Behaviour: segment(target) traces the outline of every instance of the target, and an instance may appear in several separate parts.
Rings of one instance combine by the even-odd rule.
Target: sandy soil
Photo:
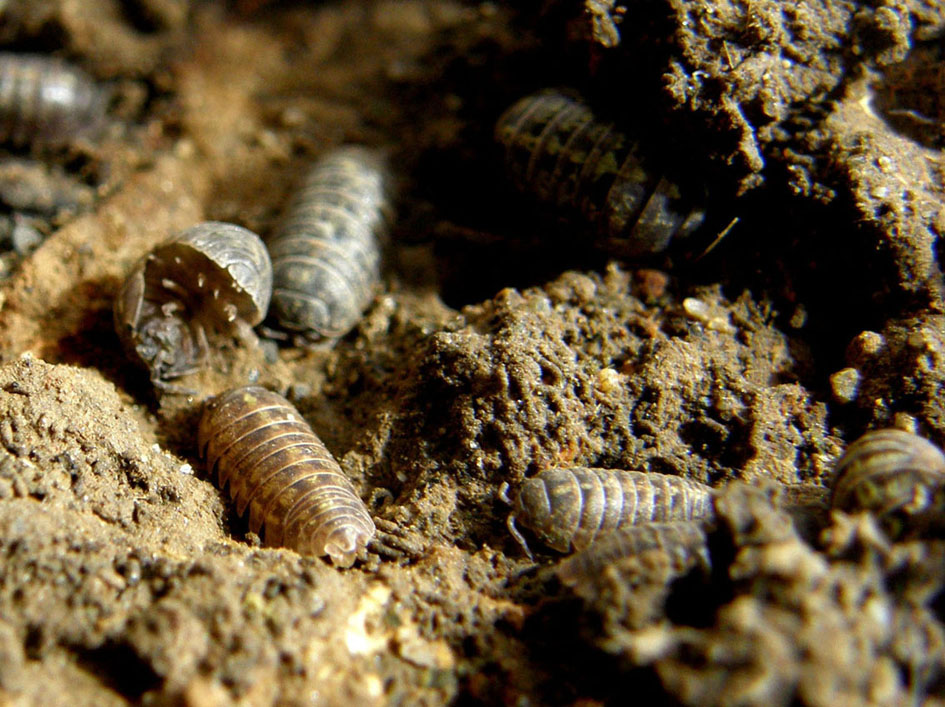
[[[940,62],[945,8],[932,2],[657,0],[618,7],[604,0],[474,4],[440,0],[293,2],[270,0],[9,0],[0,11],[0,39],[9,50],[54,53],[83,67],[113,93],[104,135],[50,151],[5,149],[0,169],[0,241],[8,245],[0,293],[0,700],[4,704],[617,704],[634,695],[647,704],[945,704],[945,540],[933,536],[890,543],[872,518],[827,512],[831,466],[848,443],[870,428],[897,424],[945,445],[945,288],[939,254],[945,223],[945,79]],[[184,380],[194,395],[163,393],[123,352],[112,324],[112,298],[137,259],[174,233],[204,219],[228,220],[269,235],[303,168],[319,153],[345,141],[380,146],[396,166],[398,213],[380,292],[353,333],[308,351],[271,342],[220,348],[208,369]],[[577,222],[564,222],[506,184],[492,134],[496,116],[521,95],[548,86],[579,90],[603,116],[643,139],[644,151],[672,177],[709,183],[707,240],[682,243],[644,262],[612,259]],[[196,450],[196,419],[205,396],[253,381],[287,394],[337,457],[374,514],[408,551],[397,557],[373,553],[348,571],[260,543],[205,472]],[[683,475],[717,487],[717,522],[709,534],[711,568],[680,573],[659,553],[624,560],[572,591],[551,571],[561,556],[539,546],[532,562],[508,533],[500,488],[552,466],[569,464]],[[735,227],[709,252],[705,247],[736,217]]]

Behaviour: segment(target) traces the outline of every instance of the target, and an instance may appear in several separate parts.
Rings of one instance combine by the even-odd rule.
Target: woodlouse
[[[331,151],[314,164],[289,207],[280,227],[268,242],[274,269],[272,316],[280,328],[297,333],[309,341],[341,336],[353,327],[372,298],[380,276],[382,242],[390,212],[386,171],[380,153],[363,147],[349,146]]]
[[[328,555],[335,566],[348,568],[375,534],[375,525],[365,505],[328,450],[293,406],[282,396],[257,386],[248,386],[227,391],[212,399],[205,406],[198,428],[198,444],[210,473],[217,472],[221,488],[227,486],[240,516],[249,508],[249,529],[258,533],[264,526],[267,545],[288,547],[302,554],[317,556]]]
[[[516,187],[557,208],[565,216],[577,212],[592,225],[602,246],[614,252],[628,256],[660,252],[668,246],[672,238],[689,235],[703,223],[704,213],[691,196],[680,193],[680,188],[644,163],[637,145],[610,124],[599,121],[584,103],[553,90],[546,90],[520,99],[502,114],[496,123],[495,135],[505,154],[506,167]]]
[[[831,484],[831,507],[848,512],[871,511],[894,538],[910,530],[919,530],[931,524],[941,524],[945,513],[945,454],[935,445],[919,436],[899,429],[891,428],[868,432],[851,444],[836,464]]]
[[[209,340],[218,335],[252,338],[251,327],[264,319],[269,303],[272,285],[272,268],[265,246],[256,234],[237,225],[219,222],[205,222],[185,230],[141,259],[126,280],[115,301],[114,310],[116,329],[127,351],[146,365],[155,384],[193,372],[203,364],[209,351]]]
[[[83,71],[57,58],[39,55],[0,53],[0,140],[17,145],[56,146],[81,136],[94,137],[104,124],[107,96],[102,87]]]
[[[623,559],[640,555],[645,552],[657,550],[665,554],[670,559],[670,568],[675,576],[682,575],[697,564],[706,569],[710,568],[706,531],[703,523],[694,521],[650,522],[642,525],[626,527],[601,537],[592,545],[558,563],[555,572],[564,585],[573,587],[587,581],[592,581],[609,566]]]
[[[584,549],[601,536],[624,527],[644,523],[709,518],[713,512],[711,487],[685,478],[654,473],[575,467],[546,470],[523,482],[511,503],[514,511],[508,516],[507,526],[512,534],[528,554],[528,546],[514,524],[517,519],[545,544],[560,552]]]

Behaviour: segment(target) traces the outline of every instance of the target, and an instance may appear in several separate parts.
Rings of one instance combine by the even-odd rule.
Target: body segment
[[[546,470],[522,483],[513,502],[513,513],[509,518],[509,528],[515,536],[514,521],[518,520],[547,545],[560,552],[583,549],[595,542],[596,538],[625,527],[645,523],[706,518],[713,514],[711,490],[708,486],[684,478],[652,473],[577,467]]]
[[[268,242],[274,268],[273,319],[280,328],[297,333],[310,341],[341,336],[354,326],[371,300],[380,277],[381,240],[385,233],[390,209],[386,173],[380,157],[376,152],[360,147],[345,147],[327,154],[315,163],[289,207],[279,229]]]
[[[210,473],[217,473],[221,488],[227,486],[239,515],[249,512],[249,529],[258,533],[264,528],[267,545],[288,547],[302,554],[317,556],[328,555],[335,566],[349,567],[375,534],[375,526],[363,502],[328,450],[293,406],[280,395],[256,386],[232,389],[212,399],[205,407],[198,429],[198,444]]]

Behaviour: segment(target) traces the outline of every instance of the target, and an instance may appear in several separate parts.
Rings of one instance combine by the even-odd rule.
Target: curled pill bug
[[[28,145],[38,147],[59,146],[79,137],[95,137],[104,125],[108,93],[84,71],[57,58],[40,55],[0,53],[0,140],[18,146]]]
[[[227,391],[212,399],[205,405],[198,428],[198,445],[210,474],[217,473],[221,489],[226,486],[240,516],[249,511],[249,529],[258,533],[264,528],[264,540],[268,545],[287,547],[305,555],[328,556],[336,567],[349,567],[375,535],[375,525],[365,505],[331,454],[294,407],[282,396],[257,386],[248,386]]]
[[[314,164],[288,208],[280,226],[267,243],[273,261],[274,275],[272,318],[278,328],[294,333],[304,343],[342,336],[355,325],[372,299],[380,277],[382,243],[390,216],[387,175],[380,153],[363,147],[349,146],[331,151]]]
[[[632,256],[659,252],[667,248],[672,239],[688,236],[702,224],[705,215],[693,195],[683,194],[678,186],[645,163],[636,144],[612,125],[597,119],[587,105],[558,91],[546,90],[520,99],[502,114],[496,123],[495,136],[503,150],[508,174],[517,188],[556,208],[565,217],[579,214],[591,227],[602,246],[621,255]]]
[[[831,507],[847,512],[871,511],[891,535],[896,537],[934,525],[942,525],[945,514],[945,455],[936,445],[921,437],[903,430],[891,428],[868,432],[851,444],[836,464],[831,482]]]
[[[681,576],[697,565],[706,570],[710,569],[710,562],[705,525],[698,521],[673,521],[648,523],[624,528],[604,535],[588,547],[559,562],[555,569],[555,573],[564,585],[573,587],[588,581],[592,581],[608,567],[626,558],[638,556],[650,551],[660,551],[669,558],[670,569],[675,576]]]
[[[256,234],[237,225],[220,222],[204,222],[187,229],[168,242],[157,247],[138,262],[124,283],[115,301],[114,312],[116,329],[127,351],[149,369],[152,381],[160,387],[167,387],[165,381],[196,371],[206,362],[212,340],[219,336],[234,336],[247,340],[252,340],[251,327],[264,320],[270,299],[272,284],[271,264],[264,244]]]
[[[517,521],[534,533],[543,543],[560,552],[585,549],[599,537],[621,528],[644,523],[709,518],[713,515],[712,489],[706,485],[684,478],[654,473],[575,467],[546,470],[523,482],[514,498],[509,501],[504,484],[501,495],[514,508],[507,520],[508,530],[529,555],[528,545],[516,526]]]

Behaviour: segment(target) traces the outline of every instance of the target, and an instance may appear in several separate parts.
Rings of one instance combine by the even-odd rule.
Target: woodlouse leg
[[[534,558],[526,541],[515,524],[515,514],[513,511],[507,518],[506,524],[510,533],[516,541],[523,549],[528,557],[533,560]],[[509,486],[508,482],[503,482],[500,486],[497,495],[500,501],[509,506],[514,505],[508,494]]]
[[[426,550],[426,546],[416,533],[408,531],[392,521],[375,517],[374,521],[377,531],[375,537],[369,542],[368,549],[384,557],[397,560],[405,558],[415,559],[421,557]]]
[[[166,381],[160,378],[151,378],[152,383],[156,388],[160,389],[162,393],[189,396],[195,396],[199,394],[197,390]]]

